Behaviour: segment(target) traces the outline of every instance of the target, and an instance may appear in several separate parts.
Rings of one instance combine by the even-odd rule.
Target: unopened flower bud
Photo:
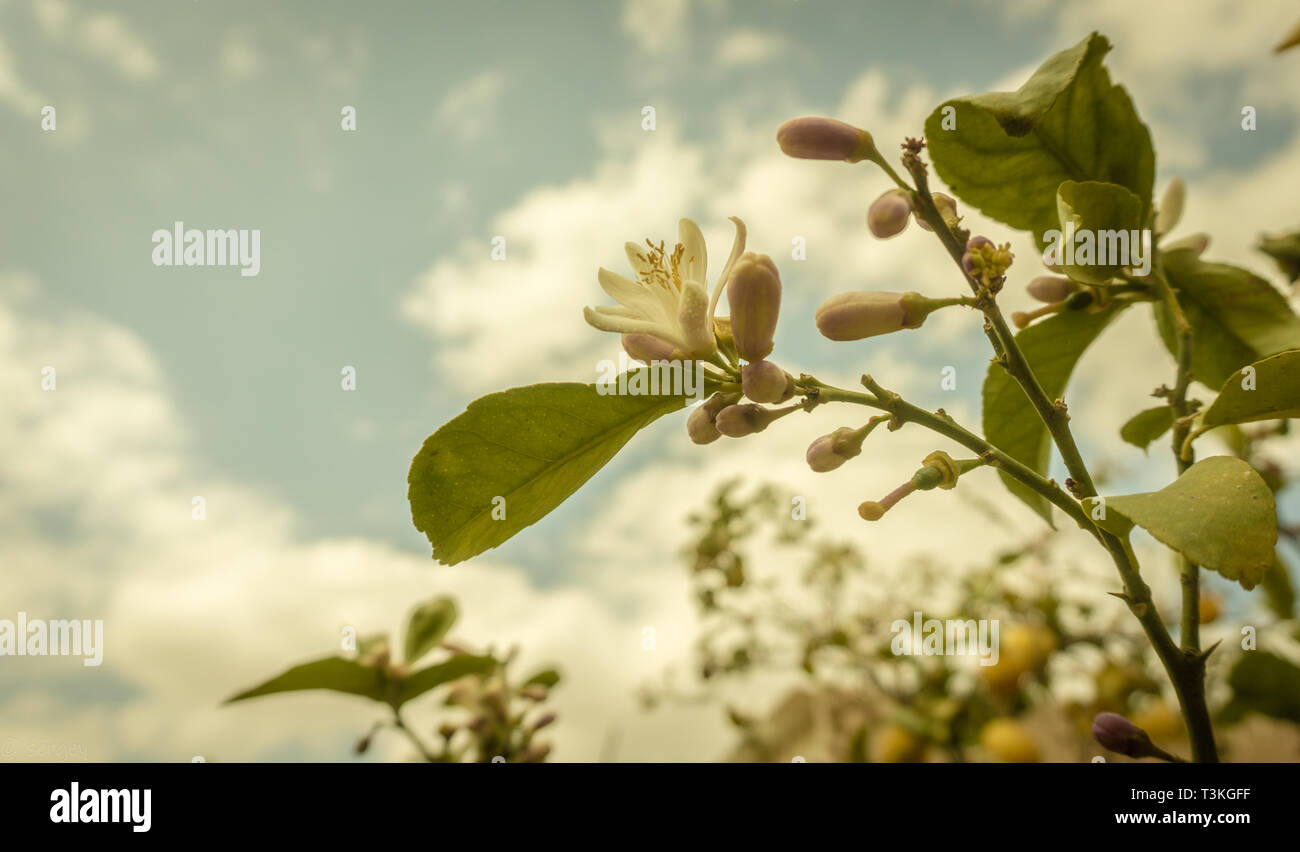
[[[1026,287],[1029,295],[1041,302],[1052,303],[1063,301],[1072,293],[1078,289],[1078,285],[1065,276],[1040,276],[1033,279]]]
[[[943,193],[934,193],[931,198],[941,218],[951,227],[957,222],[957,213],[956,200]],[[923,220],[918,209],[915,213],[915,217],[919,226],[928,232],[934,230]]]
[[[519,758],[519,762],[526,763],[539,763],[544,761],[551,751],[551,746],[548,744],[536,744],[527,749]]]
[[[727,289],[732,334],[737,353],[746,361],[757,361],[766,357],[772,350],[781,301],[781,284],[777,268],[768,256],[747,252],[738,259],[729,278]]]
[[[548,692],[547,688],[541,684],[536,683],[523,686],[519,691],[521,696],[533,701],[543,701],[547,698]]]
[[[690,440],[697,445],[706,445],[720,438],[721,434],[716,428],[713,416],[706,410],[704,406],[700,406],[691,412],[687,421],[687,430]]]
[[[861,446],[870,428],[856,429],[842,427],[813,441],[806,453],[806,461],[814,472],[828,472],[836,469],[849,459],[861,454]]]
[[[870,205],[867,215],[867,225],[872,234],[879,239],[887,239],[901,234],[907,226],[912,209],[910,199],[907,192],[897,188],[886,191]]]
[[[1104,712],[1095,716],[1092,727],[1092,735],[1099,744],[1107,749],[1132,758],[1138,758],[1159,755],[1153,745],[1147,732],[1135,725],[1128,719],[1116,713]]]
[[[1206,250],[1210,242],[1209,234],[1198,233],[1162,245],[1161,250],[1167,252],[1188,249],[1192,249],[1199,258]]]
[[[785,121],[777,131],[777,141],[784,153],[794,158],[846,161],[852,163],[879,156],[871,136],[868,132],[838,120],[821,117],[802,117]]]
[[[759,360],[746,364],[742,369],[742,387],[745,396],[755,403],[777,403],[789,398],[787,394],[792,381],[790,376],[776,364],[766,360]]]
[[[977,235],[969,238],[965,247],[967,251],[983,246],[994,246],[993,241],[986,237],[981,235]]]
[[[756,404],[741,404],[730,406],[722,410],[716,417],[715,426],[721,434],[735,438],[743,437],[763,431],[776,419],[797,409],[797,405],[782,409],[768,409]]]
[[[532,725],[532,730],[535,731],[539,730],[555,722],[557,717],[556,713],[552,712],[548,712],[537,719]]]
[[[1186,186],[1182,179],[1175,177],[1170,183],[1163,196],[1158,207],[1155,222],[1155,230],[1158,237],[1168,233],[1177,225],[1181,218],[1184,206],[1186,194]]]
[[[674,354],[678,352],[675,346],[652,335],[643,333],[625,333],[621,335],[622,346],[630,358],[649,364],[655,361],[667,361],[674,360]]]
[[[833,296],[821,305],[816,312],[816,321],[819,331],[829,339],[839,341],[858,340],[903,329],[920,327],[926,316],[938,305],[914,292],[904,294],[881,291],[854,291]]]

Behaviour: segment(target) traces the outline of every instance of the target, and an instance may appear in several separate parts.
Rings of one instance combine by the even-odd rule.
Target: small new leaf
[[[1132,417],[1121,427],[1120,436],[1126,442],[1144,450],[1154,441],[1167,432],[1172,426],[1174,417],[1172,408],[1166,404],[1142,411]]]
[[[439,597],[418,606],[409,616],[404,649],[404,661],[409,665],[413,665],[444,638],[457,619],[458,613],[455,602],[451,598]]]

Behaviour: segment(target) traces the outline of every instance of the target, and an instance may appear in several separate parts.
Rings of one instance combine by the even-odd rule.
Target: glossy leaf
[[[276,693],[321,689],[357,695],[378,701],[384,700],[386,693],[386,678],[381,670],[341,657],[330,657],[295,666],[268,681],[228,698],[225,704]]]
[[[1173,423],[1173,409],[1167,405],[1161,405],[1143,411],[1132,417],[1121,427],[1120,436],[1126,442],[1145,450],[1151,443],[1169,431]]]
[[[1224,384],[1215,400],[1205,412],[1201,420],[1201,428],[1206,429],[1229,424],[1238,424],[1263,420],[1300,417],[1300,350],[1291,350],[1259,361],[1237,372]]]
[[[439,597],[418,606],[409,617],[405,639],[404,660],[408,665],[414,664],[442,640],[458,618],[458,611],[455,603],[451,598]]]
[[[688,396],[599,394],[594,384],[554,383],[517,388],[484,396],[428,438],[411,463],[408,496],[415,526],[429,537],[435,558],[445,564],[455,564],[497,546],[552,511],[604,466],[636,432],[665,414],[685,407]]]
[[[1161,262],[1193,331],[1191,361],[1194,378],[1212,388],[1222,387],[1241,367],[1286,350],[1300,348],[1300,322],[1284,297],[1265,280],[1243,269],[1225,264],[1202,262],[1193,249],[1181,249],[1161,254]],[[1169,352],[1176,353],[1176,342],[1172,325],[1162,304],[1156,304],[1155,312],[1162,337]]]
[[[1274,561],[1274,549],[1277,539],[1277,520],[1273,494],[1258,473],[1244,460],[1227,456],[1214,456],[1195,463],[1170,485],[1156,492],[1106,497],[1107,514],[1118,513],[1149,532],[1154,538],[1184,555],[1194,563],[1236,581],[1249,591],[1261,580]]]
[[[437,687],[468,675],[488,673],[498,664],[493,657],[462,654],[453,657],[445,662],[424,668],[410,674],[403,680],[398,688],[395,706],[399,706]]]
[[[936,109],[926,121],[926,143],[939,176],[959,198],[997,220],[1018,229],[1032,231],[1042,246],[1042,232],[1058,227],[1057,190],[1063,181],[1102,181],[1125,187],[1139,198],[1143,223],[1150,212],[1155,159],[1149,131],[1140,119],[1126,90],[1112,83],[1102,61],[1111,44],[1095,32],[1076,45],[1049,58],[1017,92],[989,93],[950,100]]]
[[[1047,475],[1051,454],[1051,441],[1047,428],[1019,385],[1000,364],[991,363],[983,387],[983,430],[987,440],[1042,475]],[[1115,308],[1094,313],[1084,310],[1065,311],[1035,323],[1017,334],[1015,338],[1049,399],[1061,398],[1073,370],[1080,357],[1118,312]],[[1051,524],[1051,504],[1042,496],[1000,471],[1003,481],[1011,492]]]
[[[1065,181],[1058,187],[1057,200],[1061,237],[1057,262],[1071,279],[1094,285],[1103,285],[1120,275],[1124,265],[1136,265],[1136,257],[1152,250],[1149,242],[1143,247],[1139,234],[1138,245],[1130,245],[1142,224],[1143,206],[1137,195],[1117,184],[1094,181],[1081,182]],[[1065,235],[1070,235],[1073,248],[1067,252]],[[1077,261],[1068,265],[1063,260],[1068,257]]]

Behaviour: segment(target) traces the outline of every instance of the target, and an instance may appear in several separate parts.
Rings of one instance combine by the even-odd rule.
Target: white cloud
[[[727,33],[718,46],[716,62],[722,67],[727,68],[758,64],[771,60],[788,49],[789,43],[785,36],[777,33],[766,32],[750,28],[741,28]]]
[[[219,58],[221,73],[230,80],[244,81],[254,78],[260,74],[262,67],[262,59],[256,47],[248,38],[241,35],[230,35],[223,41]]]
[[[507,78],[504,72],[497,70],[483,72],[451,88],[437,107],[435,118],[437,124],[452,131],[464,143],[473,142],[489,129],[501,96],[504,92]]]
[[[123,77],[133,80],[143,80],[156,76],[160,68],[160,63],[150,47],[119,15],[97,11],[81,20],[79,30],[81,45],[92,55],[108,63]]]
[[[626,607],[576,585],[538,591],[520,570],[487,557],[454,569],[364,538],[300,538],[292,511],[199,464],[192,436],[176,412],[157,361],[133,334],[85,314],[47,320],[30,283],[7,278],[0,294],[0,394],[7,400],[0,438],[11,451],[0,456],[0,532],[6,543],[6,565],[23,569],[7,574],[5,602],[36,617],[97,617],[105,621],[104,667],[93,671],[54,657],[26,660],[28,678],[10,687],[4,709],[7,744],[80,743],[92,759],[254,759],[274,749],[306,749],[308,754],[341,757],[340,745],[382,714],[363,702],[325,695],[284,697],[223,709],[218,701],[298,660],[332,652],[346,623],[364,631],[397,627],[409,604],[438,592],[457,596],[465,619],[454,634],[470,643],[522,644],[525,667],[554,662],[567,678],[555,695],[557,757],[573,760],[596,759],[612,726],[619,728],[625,758],[710,758],[708,732],[664,740],[672,716],[646,719],[635,710],[634,689],[670,660],[671,642],[656,655],[640,649],[640,625],[660,624],[671,634],[690,635],[683,583]],[[59,700],[56,683],[86,677],[111,677],[130,685],[126,697],[78,707]],[[207,520],[191,520],[193,495],[207,500]],[[41,390],[41,369],[56,368],[56,390]],[[53,517],[68,527],[60,536],[45,528]],[[388,739],[391,756],[401,754],[401,745]]]
[[[624,0],[621,22],[622,30],[637,46],[642,52],[652,55],[660,55],[679,51],[685,47],[686,21],[689,5],[688,0]]]

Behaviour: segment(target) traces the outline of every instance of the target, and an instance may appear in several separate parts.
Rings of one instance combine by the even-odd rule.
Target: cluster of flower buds
[[[786,121],[777,131],[777,141],[784,153],[794,158],[839,161],[854,163],[867,159],[878,161],[880,156],[870,133],[838,120],[821,117],[802,117]]]
[[[905,229],[913,216],[921,228],[928,231],[933,230],[915,208],[911,192],[901,188],[894,188],[882,193],[869,207],[867,215],[867,225],[873,236],[879,239],[887,239],[900,235]],[[956,229],[960,223],[955,200],[941,192],[931,196],[937,210],[949,229]]]
[[[998,246],[985,236],[973,236],[968,239],[961,261],[962,268],[974,279],[996,291],[1014,259],[1009,243]]]
[[[858,513],[864,520],[873,521],[878,520],[890,509],[905,497],[917,491],[931,490],[935,488],[948,489],[955,488],[959,477],[970,470],[986,463],[980,458],[953,460],[946,452],[934,451],[923,460],[923,464],[908,481],[899,486],[879,501],[865,501],[858,508]]]
[[[824,302],[816,311],[816,324],[821,334],[833,341],[852,341],[908,329],[919,328],[932,311],[961,301],[953,299],[932,299],[915,292],[900,293],[881,291],[854,291],[835,295]]]
[[[1094,718],[1091,731],[1097,743],[1109,750],[1131,758],[1155,757],[1163,760],[1176,761],[1174,757],[1153,744],[1147,732],[1123,716],[1110,712],[1102,712]]]
[[[491,762],[495,757],[510,762],[543,762],[552,750],[550,744],[537,741],[534,735],[556,721],[556,714],[549,711],[531,715],[549,696],[549,688],[542,682],[531,682],[519,687],[511,687],[502,672],[481,677],[470,676],[454,682],[446,701],[448,706],[459,707],[468,712],[468,719],[463,725],[443,724],[438,730],[444,742],[443,756],[458,761],[458,755],[466,753],[466,749],[455,747],[456,737],[465,730],[471,744],[468,752],[476,762]]]

